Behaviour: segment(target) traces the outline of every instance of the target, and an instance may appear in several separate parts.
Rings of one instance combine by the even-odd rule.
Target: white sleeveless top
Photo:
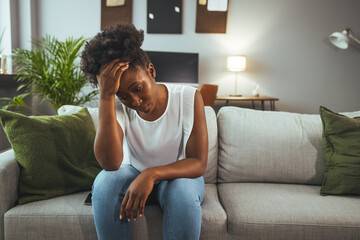
[[[140,172],[150,167],[166,165],[177,161],[178,160],[186,158],[185,149],[193,127],[194,111],[194,98],[196,89],[190,86],[178,85],[166,85],[168,92],[168,102],[165,112],[157,119],[153,121],[148,121],[141,118],[135,110],[128,108],[122,104],[117,114],[119,123],[122,128],[124,133],[123,146],[124,157],[123,164],[130,164]]]

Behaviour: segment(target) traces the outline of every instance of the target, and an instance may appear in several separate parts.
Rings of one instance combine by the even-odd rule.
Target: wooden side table
[[[261,109],[264,110],[265,110],[265,101],[269,101],[270,105],[270,109],[271,111],[275,111],[275,101],[277,101],[280,99],[266,96],[217,96],[216,100],[219,100],[226,101],[225,105],[229,105],[230,102],[234,102],[251,101],[252,105],[252,108],[255,109],[255,102],[261,102]]]

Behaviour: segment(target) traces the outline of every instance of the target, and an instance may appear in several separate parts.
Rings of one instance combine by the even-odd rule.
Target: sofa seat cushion
[[[201,232],[200,239],[205,240],[210,240],[215,239],[219,240],[224,239],[227,233],[227,216],[220,202],[218,194],[218,189],[216,184],[205,184],[205,194],[204,199],[202,203],[202,227]]]
[[[81,192],[73,194],[41,201],[33,202],[22,205],[18,205],[6,212],[4,219],[5,223],[5,239],[9,240],[26,239],[50,239],[54,240],[61,239],[88,240],[97,239],[93,216],[92,207],[83,204],[89,192]],[[221,239],[226,233],[226,215],[224,210],[221,205],[218,196],[216,184],[205,184],[205,194],[202,206],[203,213],[201,239]],[[162,209],[157,205],[148,205],[145,209],[144,217],[140,218],[134,223],[132,231],[132,239],[162,239]]]
[[[228,217],[228,233],[232,239],[340,239],[360,239],[360,196],[321,196],[319,193],[321,186],[288,184],[256,183],[223,183],[218,186],[220,200],[223,205]]]
[[[60,239],[97,239],[93,218],[92,207],[84,204],[84,202],[89,192],[82,192],[58,197],[46,200],[38,201],[16,206],[5,213],[4,219],[5,231],[5,239]]]

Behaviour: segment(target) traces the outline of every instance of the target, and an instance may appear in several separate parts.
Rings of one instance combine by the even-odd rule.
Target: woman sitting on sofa
[[[202,219],[201,205],[204,195],[204,180],[202,176],[206,169],[208,146],[206,122],[203,101],[199,92],[194,88],[188,86],[159,84],[155,82],[156,73],[155,68],[145,52],[140,48],[144,38],[143,30],[138,31],[133,25],[123,24],[99,33],[87,43],[81,57],[81,67],[89,81],[100,89],[99,110],[99,124],[94,145],[94,151],[97,160],[104,170],[96,177],[93,186],[93,207],[96,230],[99,239],[130,239],[132,223],[144,214],[145,204],[158,203],[164,212],[163,233],[164,239],[199,239]],[[115,96],[121,100],[121,119],[116,119]]]

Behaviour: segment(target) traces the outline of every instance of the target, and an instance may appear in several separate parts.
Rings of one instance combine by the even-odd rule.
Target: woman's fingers
[[[135,199],[133,206],[132,212],[133,214],[133,218],[135,222],[137,219],[138,211],[139,207],[139,203],[140,201],[137,197],[137,199]]]
[[[117,72],[118,69],[123,67],[129,64],[129,62],[121,62],[121,60],[119,59],[115,59],[107,63],[102,65],[100,69],[100,74],[107,76],[115,76]]]
[[[118,59],[113,60],[111,63],[112,64],[108,66],[109,68],[109,72],[113,72],[116,71],[119,66],[120,65],[122,64],[120,60]]]
[[[100,68],[100,73],[96,76],[97,78],[100,91],[100,94],[104,96],[111,96],[115,95],[118,90],[120,86],[120,79],[122,75],[122,73],[128,69],[129,67],[129,62],[121,62],[120,59],[116,59],[104,65]]]
[[[145,207],[146,199],[136,198],[132,196],[127,192],[122,202],[120,210],[120,220],[122,220],[126,214],[126,216],[128,221],[130,221],[132,216],[134,221],[136,221],[138,217],[138,213],[139,213],[139,217],[142,217],[143,216]]]
[[[114,65],[115,64],[119,61],[119,59],[115,59],[115,60],[108,62],[104,64],[100,67],[99,72],[100,74],[105,75],[109,72],[110,72],[112,68]]]
[[[145,206],[146,200],[144,199],[143,198],[140,202],[139,208],[140,206],[139,211],[139,217],[142,217],[144,213]]]
[[[125,212],[125,208],[127,204],[129,197],[129,196],[128,192],[126,192],[125,196],[122,202],[120,210],[120,220],[123,219]]]
[[[128,63],[123,64],[125,65],[120,65],[117,69],[115,73],[114,80],[120,80],[120,78],[123,72],[129,68],[129,67]]]
[[[130,195],[125,208],[125,211],[128,222],[132,221],[131,220],[131,211],[133,207],[134,200],[131,195]]]

